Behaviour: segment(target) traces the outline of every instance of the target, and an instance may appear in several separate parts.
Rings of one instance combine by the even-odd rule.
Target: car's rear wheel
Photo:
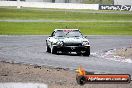
[[[86,48],[88,49],[82,54],[85,56],[89,56],[90,54],[90,47]]]

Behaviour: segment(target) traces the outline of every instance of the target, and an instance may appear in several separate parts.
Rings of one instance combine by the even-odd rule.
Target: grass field
[[[4,8],[0,8],[0,20],[14,19],[25,20],[29,19],[30,20],[50,20],[55,21],[59,20],[70,21],[91,21],[89,22],[29,22],[31,23],[25,22],[0,22],[0,34],[4,34],[2,35],[9,34],[9,35],[12,34],[34,34],[38,35],[41,34],[49,34],[56,28],[77,28],[81,30],[83,32],[81,33],[92,35],[132,35],[132,19],[132,14],[114,14],[92,13],[92,12],[88,10],[88,12],[84,11],[84,12],[79,10],[77,11],[66,10],[46,9],[24,9],[14,9]],[[99,22],[101,21],[113,21],[111,22]],[[100,11],[94,11],[97,12],[102,12]],[[94,20],[96,22],[91,22]],[[126,21],[124,22],[120,22],[121,21]],[[131,22],[127,22],[130,21],[131,21]],[[118,22],[116,22],[117,20]]]
[[[109,14],[95,13],[91,13],[94,12],[100,12],[102,11],[86,10],[81,11],[79,10],[64,10],[48,9],[39,9],[41,10],[37,9],[14,9],[0,8],[0,19],[39,19],[43,20],[41,19],[50,20],[98,20],[96,21],[101,20],[132,20],[132,14]]]
[[[57,23],[53,22],[52,24],[52,22],[36,23],[33,22],[29,23],[18,23],[12,22],[14,23],[10,22],[0,22],[0,34],[32,34],[30,35],[34,34],[38,35],[39,34],[49,34],[56,28],[79,28],[83,34],[94,35],[132,35],[132,27],[131,23],[124,22],[126,23],[119,22],[113,23],[115,22],[100,22],[102,23],[98,22],[84,22],[78,23],[80,22],[74,23],[75,22],[70,23],[66,22],[62,23],[58,22]]]

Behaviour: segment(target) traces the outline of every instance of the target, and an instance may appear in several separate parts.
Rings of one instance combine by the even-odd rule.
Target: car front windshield
[[[56,37],[65,37],[65,33],[61,30],[57,30],[59,31],[56,31],[55,36]]]
[[[55,36],[58,37],[83,37],[81,33],[79,32],[81,31],[75,30],[58,30],[57,32],[56,30]]]

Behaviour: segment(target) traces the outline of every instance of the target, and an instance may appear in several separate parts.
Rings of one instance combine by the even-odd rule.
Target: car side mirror
[[[87,38],[87,36],[84,36],[84,38]]]

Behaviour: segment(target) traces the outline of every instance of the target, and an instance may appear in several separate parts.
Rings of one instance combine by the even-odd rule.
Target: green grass
[[[111,22],[105,22],[107,23],[101,22],[89,22],[81,23],[77,22],[73,23],[62,23],[56,22],[58,23],[53,22],[52,24],[52,22],[46,23],[47,22],[43,23],[20,23],[4,22],[0,22],[0,34],[4,35],[5,34],[21,34],[19,35],[23,34],[27,35],[28,34],[33,35],[31,34],[39,35],[48,34],[46,35],[51,34],[52,31],[56,28],[66,28],[66,26],[69,28],[76,28],[80,29],[83,34],[92,35],[132,35],[132,26],[130,21],[130,23],[124,22],[126,23],[120,22],[115,22],[117,23]]]
[[[87,20],[91,21],[93,20],[96,22],[36,22],[38,23],[32,22],[28,23],[20,22],[22,23],[12,22],[0,22],[0,34],[7,35],[5,34],[14,35],[12,34],[20,35],[18,34],[23,35],[23,34],[27,35],[30,34],[28,35],[36,34],[34,35],[46,34],[50,34],[54,29],[59,28],[67,28],[65,27],[72,28],[76,28],[80,29],[83,34],[96,35],[132,35],[132,22],[126,22],[128,21],[132,21],[132,15],[130,11],[130,14],[114,14],[92,13],[93,12],[101,12],[103,11],[85,10],[67,10],[49,9],[34,9],[24,8],[20,9],[10,8],[0,8],[0,20],[3,19],[18,19],[25,20],[29,19],[34,20],[53,20],[51,21],[58,20],[62,20],[67,21],[65,20],[74,21],[83,21]],[[100,22],[101,20],[108,21],[114,21],[112,22]],[[115,21],[126,21],[124,22],[113,22]]]
[[[48,9],[44,10],[46,9],[37,10],[23,9],[14,9],[0,8],[0,19],[39,19],[43,20],[41,19],[48,20],[98,20],[96,21],[101,20],[132,20],[132,14],[110,14],[94,13],[88,13],[90,12],[87,10],[83,12],[82,11],[80,12],[77,10],[73,11],[73,12],[70,10],[60,10],[52,9],[46,10]],[[92,10],[94,11],[89,11],[91,12],[98,12],[96,11]]]

